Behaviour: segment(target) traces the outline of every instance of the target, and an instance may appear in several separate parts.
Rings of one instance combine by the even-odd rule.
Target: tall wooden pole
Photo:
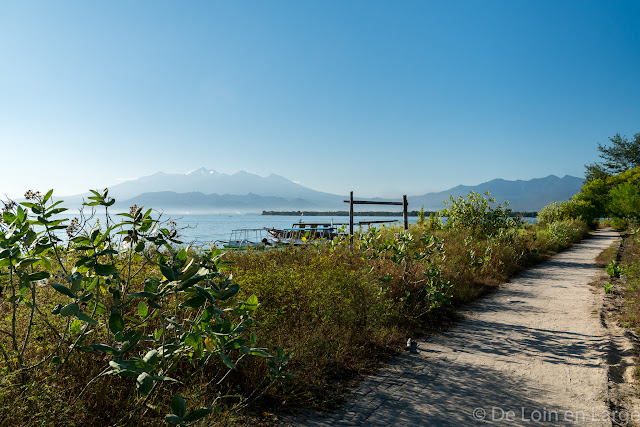
[[[409,226],[408,225],[408,205],[407,196],[405,195],[403,195],[403,214],[404,230],[408,230]]]
[[[353,243],[354,223],[354,210],[353,195],[353,191],[350,192],[349,213],[349,227],[350,241],[351,245]]]

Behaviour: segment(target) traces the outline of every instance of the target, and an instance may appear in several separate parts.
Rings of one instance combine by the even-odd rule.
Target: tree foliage
[[[612,217],[629,219],[636,218],[640,218],[640,166],[634,168],[615,175],[610,175],[603,178],[597,178],[589,182],[586,182],[579,194],[574,197],[577,200],[587,202],[594,206],[594,213],[595,217]]]
[[[636,133],[633,138],[630,140],[617,134],[609,139],[613,145],[607,146],[598,143],[598,149],[603,162],[586,165],[586,181],[590,182],[597,179],[603,179],[609,176],[622,173],[627,170],[633,169],[640,166],[640,133]]]
[[[567,201],[553,202],[541,209],[537,217],[539,222],[545,224],[550,224],[554,222],[565,221],[573,219],[580,219],[586,222],[591,228],[595,227],[596,212],[596,209],[590,201],[578,198],[572,198]]]

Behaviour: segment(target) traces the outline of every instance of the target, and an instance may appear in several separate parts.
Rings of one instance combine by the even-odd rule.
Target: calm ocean
[[[228,241],[232,230],[246,228],[291,228],[294,223],[303,222],[321,222],[348,223],[349,218],[341,216],[332,217],[328,216],[274,216],[252,215],[171,215],[172,220],[176,222],[184,243],[198,246],[211,244],[217,241]],[[354,216],[355,221],[390,219],[401,225],[402,217],[372,217]],[[410,223],[416,222],[417,217],[409,217]]]

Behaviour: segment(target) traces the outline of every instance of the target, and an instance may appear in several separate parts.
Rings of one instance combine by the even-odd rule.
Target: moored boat
[[[232,230],[229,241],[225,242],[221,242],[224,248],[236,249],[253,248],[259,248],[267,246],[271,244],[267,237],[266,229],[262,228],[257,229],[244,228],[242,229],[238,229]]]

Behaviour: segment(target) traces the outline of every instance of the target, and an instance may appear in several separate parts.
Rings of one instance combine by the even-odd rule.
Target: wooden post
[[[354,224],[354,210],[353,195],[353,191],[350,192],[349,211],[349,224],[350,244],[354,243],[353,242]]]
[[[407,196],[405,195],[403,195],[403,214],[404,230],[408,230],[409,226],[408,225],[408,205]]]

